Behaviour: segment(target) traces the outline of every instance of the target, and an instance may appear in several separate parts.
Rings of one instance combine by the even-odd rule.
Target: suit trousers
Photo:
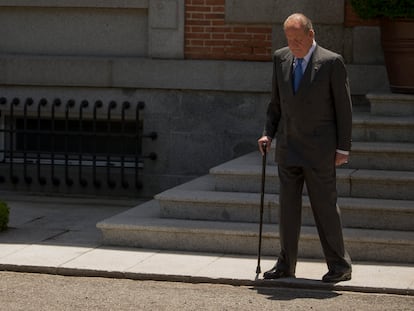
[[[281,249],[277,264],[277,268],[283,271],[293,274],[295,273],[298,251],[298,244],[300,235],[303,187],[305,183],[307,189],[315,222],[326,261],[330,271],[335,271],[342,272],[351,270],[351,260],[345,249],[344,244],[340,212],[337,202],[336,177],[336,167],[311,168],[296,166],[287,166],[279,165],[278,168],[280,183],[280,194],[279,198],[280,208],[280,243]]]

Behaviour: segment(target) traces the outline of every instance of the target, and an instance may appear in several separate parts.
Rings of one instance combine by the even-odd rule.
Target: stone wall
[[[268,99],[267,93],[215,91],[138,89],[126,88],[55,87],[44,87],[20,86],[18,87],[0,87],[1,97],[12,99],[18,96],[22,101],[30,97],[37,103],[44,98],[51,104],[58,97],[64,104],[72,98],[76,103],[72,110],[75,115],[79,110],[79,105],[84,99],[91,103],[84,111],[84,120],[92,118],[93,104],[96,100],[102,100],[103,105],[97,112],[97,118],[106,120],[109,102],[114,101],[119,104],[125,101],[135,104],[139,101],[146,103],[142,113],[144,133],[156,132],[159,137],[155,140],[144,138],[142,148],[144,157],[154,151],[157,155],[157,160],[145,159],[140,174],[143,188],[138,191],[131,187],[126,191],[117,188],[113,190],[109,189],[103,195],[113,194],[149,197],[161,191],[207,173],[210,168],[230,159],[243,155],[256,148],[256,139],[261,134],[264,114]],[[89,179],[87,190],[74,184],[73,188],[86,193],[90,190],[97,194],[101,193],[93,187]],[[65,193],[64,189],[53,187],[49,181],[43,188],[46,190]],[[50,104],[42,108],[42,116],[50,115]],[[64,118],[63,109],[56,112],[56,118]],[[105,171],[99,170],[100,180],[106,180]],[[15,115],[22,114],[22,105],[15,108]],[[119,120],[120,116],[118,108],[111,117]],[[2,184],[2,190],[17,188]],[[29,175],[36,176],[35,170]],[[29,111],[32,116],[37,113]],[[1,172],[1,176],[9,176]],[[118,172],[115,167],[112,172]],[[71,174],[76,174],[77,168]],[[0,125],[4,122],[0,119]],[[30,191],[30,188],[23,188]]]
[[[84,0],[64,0],[60,1],[46,0],[0,0],[0,40],[6,44],[0,46],[0,54],[7,54],[72,56],[117,57],[183,58],[184,44],[184,0]]]

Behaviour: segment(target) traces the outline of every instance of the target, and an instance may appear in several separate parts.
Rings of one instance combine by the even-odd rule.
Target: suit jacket
[[[294,57],[288,47],[277,50],[273,57],[273,72],[272,95],[267,112],[267,118],[263,134],[273,138],[276,134],[276,160],[279,164],[293,166],[320,167],[326,165],[333,166],[334,162],[336,149],[349,151],[351,147],[352,113],[352,106],[348,79],[344,63],[341,56],[317,45],[306,68],[297,93],[294,95],[292,77]]]

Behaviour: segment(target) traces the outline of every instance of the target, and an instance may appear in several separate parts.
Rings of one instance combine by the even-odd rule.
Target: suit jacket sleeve
[[[352,104],[349,83],[345,66],[342,57],[339,57],[334,60],[331,81],[331,88],[336,117],[337,129],[337,149],[348,151],[351,149],[352,133]]]
[[[280,99],[278,87],[277,83],[276,62],[276,58],[277,57],[273,56],[273,70],[272,87],[272,91],[271,100],[269,104],[267,109],[265,126],[263,132],[262,136],[268,136],[272,138],[274,137],[277,131],[278,126],[281,114],[280,103]]]

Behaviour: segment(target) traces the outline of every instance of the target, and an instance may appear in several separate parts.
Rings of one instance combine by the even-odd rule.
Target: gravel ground
[[[6,272],[0,272],[0,310],[8,311],[21,310],[52,311],[61,310],[169,310],[311,310],[366,310],[385,311],[394,310],[414,310],[414,296],[354,293],[297,289],[240,287],[212,284],[194,284],[152,281],[142,281],[123,279],[113,279],[93,277],[75,277],[41,274]]]

